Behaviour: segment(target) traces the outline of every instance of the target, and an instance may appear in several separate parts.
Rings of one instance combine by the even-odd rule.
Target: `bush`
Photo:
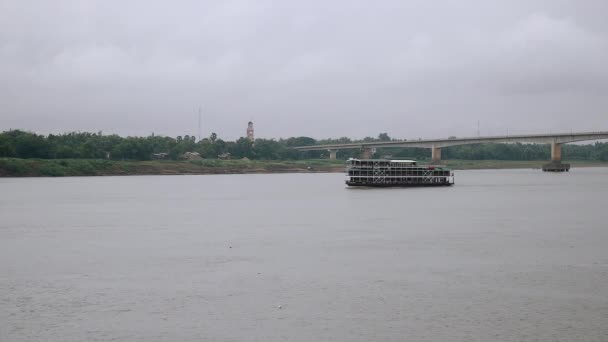
[[[9,158],[7,159],[0,159],[0,176],[26,176],[32,169],[30,165],[32,163],[25,160]]]
[[[81,175],[92,175],[96,174],[96,170],[94,166],[93,165],[92,166],[90,161],[86,160],[74,160],[69,163],[69,168],[73,173]]]
[[[190,161],[192,164],[205,167],[216,167],[221,165],[222,163],[222,161],[217,159],[201,159],[203,160],[198,160]]]
[[[51,162],[49,163],[43,163],[40,168],[39,171],[40,175],[44,176],[48,176],[57,177],[66,176],[66,169],[59,164],[60,163]]]

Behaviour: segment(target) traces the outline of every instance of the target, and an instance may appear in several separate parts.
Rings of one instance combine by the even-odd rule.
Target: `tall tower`
[[[252,142],[254,142],[254,133],[253,122],[249,121],[248,123],[247,134],[247,138]]]

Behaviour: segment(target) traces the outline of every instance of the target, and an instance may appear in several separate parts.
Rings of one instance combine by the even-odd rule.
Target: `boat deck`
[[[439,166],[416,165],[416,161],[372,159],[348,159],[346,169],[346,185],[353,186],[446,186],[454,184],[454,178],[453,173],[449,169]]]

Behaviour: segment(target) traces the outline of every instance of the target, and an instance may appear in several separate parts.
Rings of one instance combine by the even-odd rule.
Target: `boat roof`
[[[396,162],[407,163],[417,163],[417,161],[413,160],[398,160],[380,159],[364,159],[350,158],[347,160],[358,161],[386,161],[396,163]]]

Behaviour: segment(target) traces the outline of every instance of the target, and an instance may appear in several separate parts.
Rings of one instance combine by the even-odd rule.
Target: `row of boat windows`
[[[380,175],[393,176],[446,176],[444,177],[450,176],[450,171],[444,170],[383,170],[380,172],[369,170],[349,170],[348,173],[349,176],[376,176]]]
[[[420,177],[405,177],[383,178],[354,177],[352,177],[346,182],[348,183],[355,184],[353,183],[360,184],[378,183],[387,184],[449,184],[450,180],[446,177],[432,177],[428,178]]]
[[[356,164],[347,164],[348,169],[349,168],[370,168],[383,169],[398,168],[419,169],[428,169],[428,167],[426,166],[420,166],[404,164],[398,165],[400,164],[388,165],[380,165],[366,164],[362,165]]]

